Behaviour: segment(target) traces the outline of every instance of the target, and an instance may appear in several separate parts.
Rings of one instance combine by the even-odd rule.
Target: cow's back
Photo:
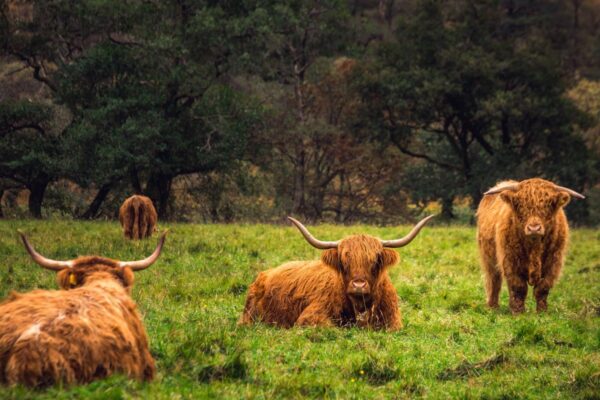
[[[0,306],[0,379],[8,384],[21,383],[34,387],[51,385],[57,382],[72,383],[84,383],[116,373],[122,373],[136,379],[152,379],[154,372],[154,363],[148,351],[147,337],[134,303],[126,294],[115,296],[100,289],[83,287],[69,291],[35,291],[24,294],[15,294]]]

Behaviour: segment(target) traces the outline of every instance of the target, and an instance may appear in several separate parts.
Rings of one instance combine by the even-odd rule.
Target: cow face
[[[340,241],[337,248],[324,251],[322,258],[323,262],[339,271],[343,280],[346,294],[352,302],[355,309],[359,312],[363,312],[371,307],[373,300],[373,295],[382,272],[388,267],[398,263],[398,254],[393,250],[382,247],[381,240],[365,235],[354,235]]]
[[[525,236],[532,239],[541,239],[553,226],[557,212],[569,202],[570,198],[569,194],[561,191],[557,191],[552,183],[539,179],[530,179],[520,183],[517,191],[505,191],[500,194],[502,200],[509,204],[522,231]]]

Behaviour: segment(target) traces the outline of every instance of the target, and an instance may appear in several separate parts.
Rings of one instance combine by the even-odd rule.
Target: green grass
[[[411,245],[400,250],[401,262],[390,273],[400,298],[405,328],[397,333],[376,332],[358,329],[310,328],[284,330],[260,325],[238,329],[235,322],[242,310],[247,288],[258,272],[289,260],[317,258],[319,251],[309,247],[293,227],[258,225],[201,225],[167,224],[171,229],[162,258],[153,267],[138,274],[133,296],[140,308],[151,343],[151,351],[157,362],[157,377],[152,383],[144,384],[117,377],[79,387],[33,391],[23,388],[0,388],[0,398],[44,398],[49,399],[86,398],[109,399],[132,398],[361,398],[600,398],[600,230],[574,230],[562,278],[550,294],[548,313],[535,314],[531,292],[524,315],[512,316],[507,309],[507,290],[503,287],[500,310],[493,311],[486,309],[473,227],[427,227]],[[89,223],[54,220],[41,222],[0,221],[0,299],[12,290],[27,291],[36,288],[56,289],[53,273],[41,269],[28,259],[15,233],[17,227],[26,231],[39,251],[52,258],[65,259],[84,254],[98,254],[120,259],[135,259],[147,255],[155,245],[155,238],[141,242],[123,241],[117,223]],[[359,231],[390,239],[406,232],[407,228],[360,226],[320,226],[313,229],[317,236],[331,240]]]

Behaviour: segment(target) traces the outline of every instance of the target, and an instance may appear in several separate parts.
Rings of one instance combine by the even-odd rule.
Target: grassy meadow
[[[144,398],[168,399],[193,398],[402,398],[600,398],[600,230],[582,229],[572,231],[570,248],[561,280],[549,295],[549,312],[537,315],[531,290],[527,299],[527,313],[513,317],[508,310],[507,289],[503,286],[500,310],[492,311],[486,308],[473,227],[426,227],[411,245],[399,250],[401,262],[389,272],[399,295],[405,329],[394,334],[357,329],[321,328],[279,329],[262,325],[240,328],[236,326],[248,287],[259,271],[293,260],[319,258],[319,251],[310,247],[292,226],[166,224],[160,228],[172,228],[161,258],[152,268],[138,273],[133,293],[143,317],[157,365],[157,378],[148,385],[117,377],[84,386],[34,391],[20,387],[0,388],[1,399],[43,398],[48,399],[94,398],[99,399]],[[14,231],[21,227],[39,251],[50,258],[67,259],[86,254],[97,254],[119,259],[142,259],[156,246],[156,237],[140,242],[123,241],[118,223],[51,221],[0,221],[0,298],[5,298],[11,290],[28,291],[37,288],[56,289],[54,273],[39,268],[28,258]],[[360,231],[387,239],[406,234],[409,227],[338,226],[322,225],[311,229],[316,236],[329,241]]]

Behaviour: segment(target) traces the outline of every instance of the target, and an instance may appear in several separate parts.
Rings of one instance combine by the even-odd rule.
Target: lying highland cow
[[[137,240],[152,236],[155,229],[158,217],[154,205],[149,197],[138,195],[134,195],[125,200],[120,208],[119,213],[119,220],[124,232],[126,238]]]
[[[570,189],[559,186],[543,179],[535,178],[520,182],[512,181],[501,182],[485,193],[477,211],[478,227],[477,235],[485,281],[488,305],[493,308],[498,307],[498,300],[503,275],[506,279],[509,292],[509,306],[513,313],[523,312],[528,288],[527,284],[533,286],[537,305],[537,311],[547,310],[547,296],[560,274],[568,239],[569,230],[567,221],[563,208],[569,201],[571,196],[584,199],[584,196]]]
[[[56,271],[59,285],[64,291],[36,290],[25,294],[12,293],[5,302],[0,304],[0,383],[11,384],[19,383],[32,387],[43,387],[59,383],[68,384],[85,383],[117,373],[140,380],[152,380],[155,370],[154,361],[149,351],[147,337],[135,304],[129,296],[134,279],[133,271],[143,270],[155,262],[160,255],[166,235],[166,231],[161,237],[153,254],[144,260],[127,262],[92,256],[82,257],[69,261],[57,261],[48,259],[36,252],[22,232],[21,237],[28,252],[34,261],[44,268]]]
[[[386,270],[398,262],[398,254],[390,248],[404,247],[411,242],[431,217],[429,216],[418,223],[406,237],[395,240],[382,240],[366,235],[356,235],[334,242],[326,242],[315,239],[299,221],[289,218],[298,228],[310,245],[324,251],[320,260],[290,262],[273,269],[261,272],[250,287],[244,311],[240,319],[239,324],[249,324],[255,321],[259,321],[288,328],[297,325],[341,326],[354,325],[379,329],[397,330],[402,328],[401,314],[398,305],[398,297]]]

